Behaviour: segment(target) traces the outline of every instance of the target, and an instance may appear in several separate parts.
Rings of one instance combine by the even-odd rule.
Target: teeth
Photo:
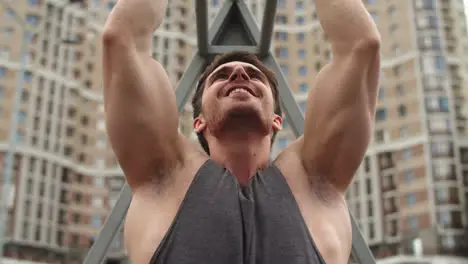
[[[242,88],[237,88],[233,90],[229,93],[229,95],[233,93],[237,93],[245,91],[245,92],[249,92]]]

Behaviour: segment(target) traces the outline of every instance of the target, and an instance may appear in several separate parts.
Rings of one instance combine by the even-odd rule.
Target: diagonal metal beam
[[[199,53],[202,55],[207,55],[208,51],[208,10],[207,0],[196,0],[195,3],[196,22],[197,34],[197,42]]]
[[[211,26],[210,27],[208,35],[208,41],[211,45],[218,36],[222,30],[226,20],[234,4],[231,0],[226,0],[223,4],[214,20],[213,21]]]
[[[277,78],[278,84],[278,91],[281,101],[282,106],[287,119],[293,132],[296,137],[298,137],[302,135],[304,131],[304,117],[302,112],[299,107],[289,86],[287,79],[284,75],[279,65],[273,56],[270,51],[267,56],[262,59],[262,62],[270,69],[275,72]]]
[[[254,18],[245,2],[239,0],[235,2],[235,3],[240,12],[242,16],[244,25],[254,40],[257,46],[260,41],[260,34],[261,36],[260,30]]]
[[[259,57],[263,57],[267,56],[271,45],[272,36],[274,27],[274,23],[276,15],[277,1],[266,1],[265,7],[263,15],[262,25],[261,32],[259,47]]]

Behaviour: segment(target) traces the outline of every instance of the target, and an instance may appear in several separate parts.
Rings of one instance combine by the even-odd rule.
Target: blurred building
[[[5,255],[10,258],[49,263],[79,263],[118,197],[118,191],[123,184],[123,176],[106,138],[102,100],[101,62],[102,50],[100,36],[106,17],[115,4],[115,0],[54,1],[50,0],[9,1],[1,0],[11,4],[12,9],[5,9],[0,18],[0,153],[8,150],[9,129],[13,116],[20,122],[14,138],[16,145],[15,163],[9,203],[9,215]],[[462,254],[463,236],[467,237],[468,187],[468,133],[465,129],[467,110],[462,107],[465,102],[468,45],[463,0],[364,0],[382,35],[382,76],[373,142],[347,194],[350,209],[355,216],[375,255],[386,263],[414,263],[420,254],[438,256],[424,259],[425,263],[440,263],[442,257],[454,263],[450,256]],[[313,1],[278,0],[273,49],[302,109],[317,72],[331,59],[330,47],[317,19]],[[162,62],[175,88],[196,47],[195,15],[192,1],[171,0],[163,23],[154,36],[153,57]],[[293,138],[286,120],[274,146],[273,156],[288,145]],[[109,251],[110,261],[116,263],[125,257],[120,232]],[[180,118],[180,131],[194,139],[190,109],[188,105]],[[257,21],[261,21],[264,0],[246,0]],[[19,77],[25,85],[20,98],[20,111],[13,113],[12,108]],[[22,75],[20,61],[22,44],[26,44],[27,62]],[[223,1],[210,0],[210,22]],[[29,34],[19,20],[38,31],[36,35]],[[411,256],[403,259],[396,255]]]

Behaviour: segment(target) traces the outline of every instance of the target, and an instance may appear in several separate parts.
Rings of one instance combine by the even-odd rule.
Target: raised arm
[[[303,162],[305,169],[310,177],[317,177],[328,183],[339,191],[344,192],[350,183],[364,155],[370,141],[375,109],[380,67],[379,47],[380,43],[380,36],[376,26],[361,0],[315,0],[318,17],[331,44],[333,57],[331,62],[323,68],[316,78],[314,86],[308,96],[305,117],[305,130],[303,138],[299,139],[300,156]]]
[[[106,23],[103,37],[104,97],[107,130],[111,144],[131,188],[133,189],[166,173],[178,165],[181,160],[180,134],[178,132],[178,115],[174,93],[169,80],[162,66],[151,57],[152,34],[162,21],[168,0],[119,0],[110,15]]]

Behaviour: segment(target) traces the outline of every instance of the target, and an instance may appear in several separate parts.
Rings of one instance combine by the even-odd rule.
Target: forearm
[[[380,41],[380,36],[377,27],[370,16],[361,0],[316,0],[315,3],[319,19],[324,30],[335,51],[338,50],[347,51],[354,48],[363,42],[367,43]]]
[[[151,36],[161,23],[165,14],[165,10],[167,5],[167,0],[119,0],[108,17],[105,27],[105,33],[113,38],[116,37],[128,38],[136,41],[138,48],[149,49],[151,42]]]

